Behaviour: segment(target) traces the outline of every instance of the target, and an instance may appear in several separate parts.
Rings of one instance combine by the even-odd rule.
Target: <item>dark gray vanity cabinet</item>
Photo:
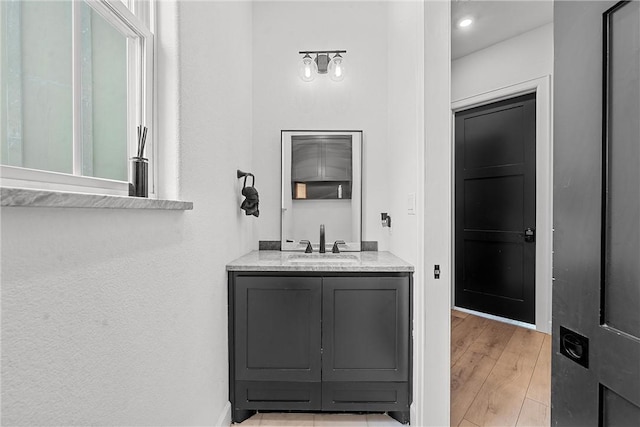
[[[361,411],[386,412],[403,422],[408,422],[411,393],[411,273],[287,273],[229,272],[230,397],[233,421],[240,422],[259,410],[342,411]]]

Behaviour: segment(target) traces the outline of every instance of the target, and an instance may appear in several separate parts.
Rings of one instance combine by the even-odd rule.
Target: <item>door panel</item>
[[[465,258],[477,260],[467,267],[466,273],[468,286],[467,290],[489,295],[501,296],[521,301],[523,297],[522,287],[518,285],[523,281],[522,249],[523,245],[519,242],[493,242],[484,240],[479,242],[468,239],[465,244]],[[493,286],[489,289],[483,286],[488,280]]]
[[[235,282],[236,292],[235,326],[237,335],[248,338],[236,343],[235,364],[237,380],[312,381],[320,381],[321,377],[320,363],[321,351],[321,278],[307,277],[264,277],[238,276]]]
[[[325,277],[323,281],[323,344],[322,375],[323,381],[408,381],[409,374],[409,279],[402,277],[362,277],[332,278]]]
[[[474,115],[464,120],[464,134],[467,140],[464,146],[464,167],[467,169],[523,163],[525,158],[524,145],[512,141],[519,141],[521,137],[521,130],[524,125],[524,120],[520,107],[511,107]]]
[[[552,381],[552,425],[601,425],[640,426],[640,276],[638,267],[640,246],[640,124],[640,12],[639,1],[629,2],[554,2],[555,55],[554,84],[554,247],[553,334],[558,338],[559,327],[566,327],[588,338],[589,368],[578,365],[562,353],[563,343],[556,337],[553,344]]]
[[[455,305],[535,324],[535,242],[525,242],[524,230],[535,226],[535,93],[456,113],[456,230],[455,244],[456,264]]]
[[[608,85],[609,101],[608,150],[609,164],[607,181],[606,220],[607,235],[605,261],[606,268],[605,289],[605,323],[623,332],[640,337],[640,315],[632,309],[640,306],[640,264],[639,260],[640,248],[640,124],[640,97],[638,91],[638,77],[640,73],[640,62],[638,54],[640,47],[640,4],[635,1],[611,15],[610,35],[612,57],[609,66],[610,84]]]
[[[616,393],[607,388],[602,385],[601,392],[601,397],[603,402],[602,407],[602,426],[637,426],[640,418],[640,409],[636,406]]]
[[[523,220],[524,216],[524,205],[523,201],[524,195],[524,177],[520,175],[466,180],[464,184],[464,229],[521,232],[524,228]]]

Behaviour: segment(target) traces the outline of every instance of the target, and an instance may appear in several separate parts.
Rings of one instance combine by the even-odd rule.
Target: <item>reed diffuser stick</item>
[[[143,155],[144,150],[146,142],[147,130],[148,130],[146,126],[145,125],[144,130],[142,136],[141,148],[140,153],[140,157],[144,156]]]
[[[143,154],[146,142],[147,130],[148,130],[146,126],[142,127],[144,126],[139,125],[137,128],[138,132],[138,142],[137,157],[143,157]]]

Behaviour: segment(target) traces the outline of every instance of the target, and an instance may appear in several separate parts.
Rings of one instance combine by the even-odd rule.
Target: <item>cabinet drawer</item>
[[[236,381],[235,399],[234,403],[235,409],[242,409],[265,410],[269,409],[288,410],[321,410],[321,383],[317,382],[285,382],[263,381]]]
[[[409,411],[409,386],[408,382],[395,383],[381,382],[324,382],[322,385],[322,410],[350,411]]]

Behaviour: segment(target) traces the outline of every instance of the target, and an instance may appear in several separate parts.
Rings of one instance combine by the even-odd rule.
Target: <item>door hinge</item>
[[[440,265],[434,265],[434,279],[440,279],[441,270],[440,269]]]

